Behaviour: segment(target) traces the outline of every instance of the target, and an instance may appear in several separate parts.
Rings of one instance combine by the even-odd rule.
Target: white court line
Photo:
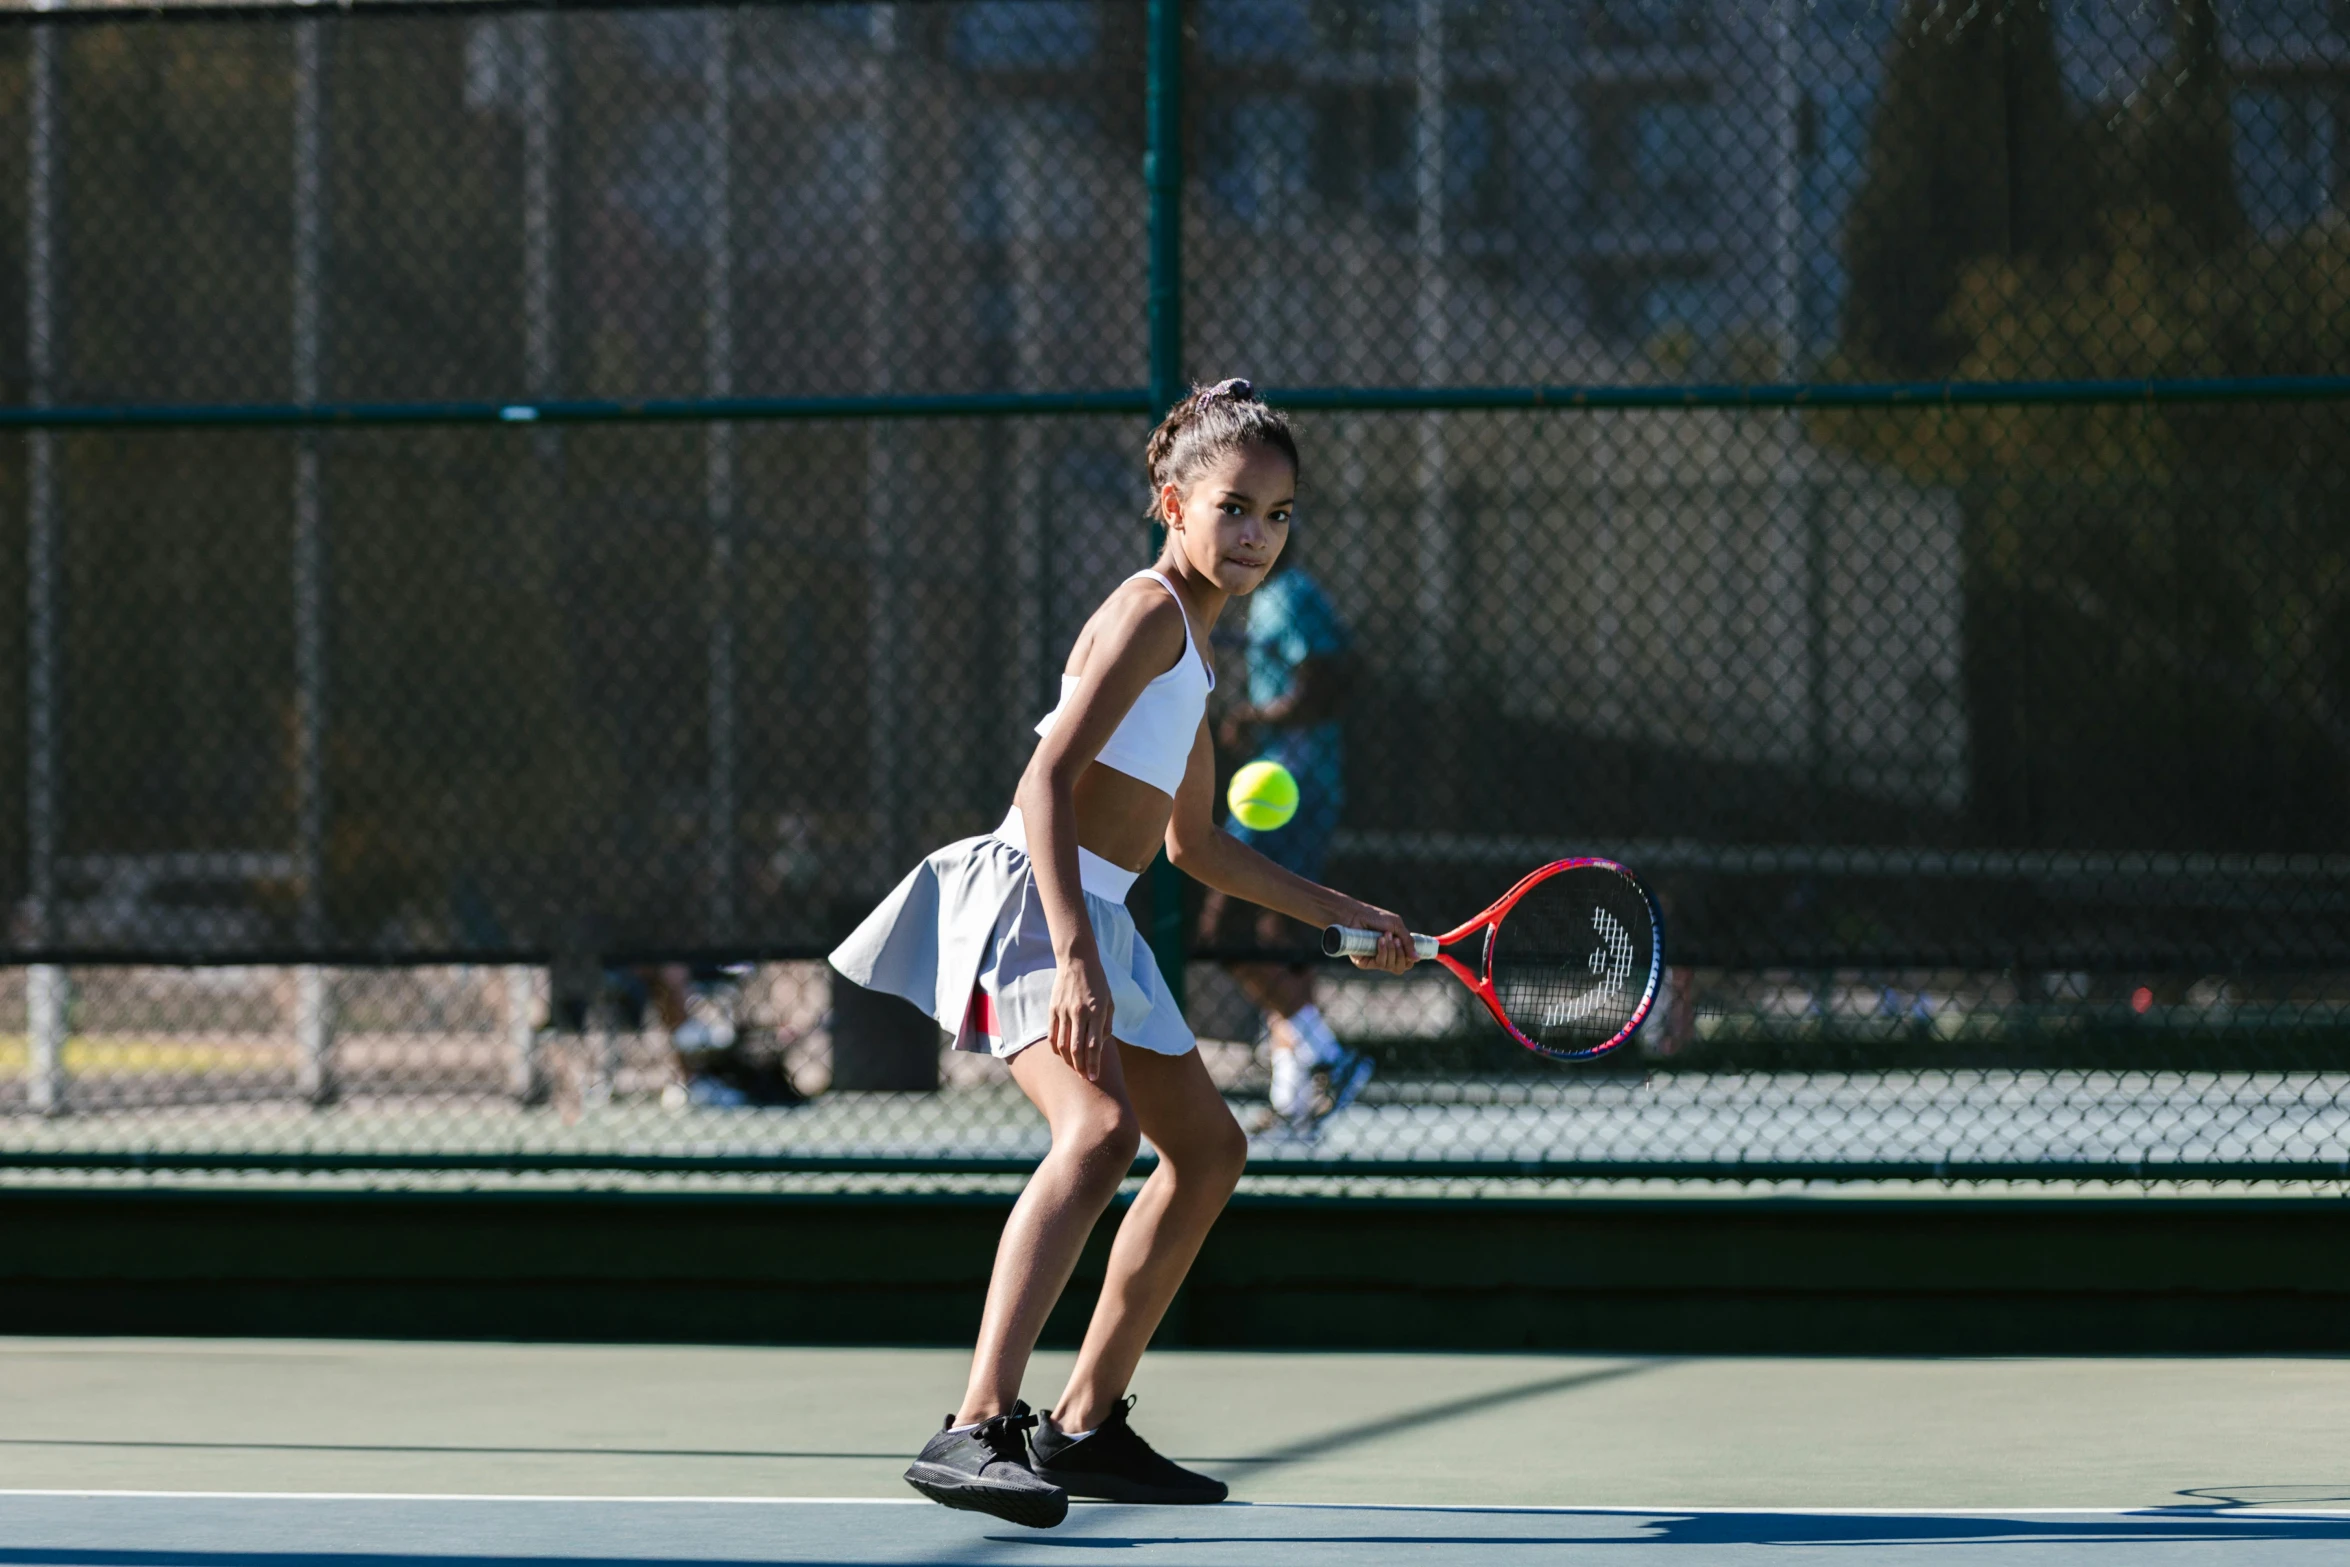
[[[937,1505],[921,1497],[857,1497],[649,1495],[450,1493],[199,1491],[84,1489],[0,1489],[0,1498],[150,1499],[205,1500],[462,1502],[535,1503],[573,1505],[588,1503],[615,1503],[641,1505],[709,1504],[722,1505],[865,1505],[922,1507]]]
[[[1873,1507],[1795,1506],[1634,1506],[1614,1504],[1565,1505],[1543,1504],[1284,1502],[1280,1503],[1228,1503],[1223,1505],[1300,1508],[1304,1510],[1499,1511],[1618,1515],[1686,1514],[1735,1516],[1936,1517],[2116,1516],[2176,1515],[2226,1517],[2350,1518],[2350,1509],[2294,1508],[2276,1505],[2151,1504],[2133,1507],[2068,1506],[1987,1507],[1973,1506]]]
[[[1264,1502],[1233,1501],[1215,1505],[1227,1508],[1418,1512],[1425,1511],[1498,1512],[1644,1516],[1660,1514],[1742,1516],[1901,1517],[1985,1517],[2194,1515],[2221,1518],[2235,1517],[2350,1518],[2350,1509],[2254,1505],[2232,1508],[2194,1504],[2154,1504],[2134,1507],[2068,1506],[1985,1507],[1981,1506],[1867,1507],[1514,1504],[1484,1503]],[[130,1499],[311,1501],[476,1502],[558,1504],[785,1506],[839,1505],[929,1507],[937,1505],[921,1498],[652,1495],[626,1496],[544,1494],[275,1492],[0,1488],[1,1498]],[[1118,1505],[1080,1502],[1079,1507]]]

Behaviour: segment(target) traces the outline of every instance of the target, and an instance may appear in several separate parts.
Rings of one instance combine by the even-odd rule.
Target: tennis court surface
[[[1080,1505],[1060,1530],[1030,1532],[904,1498],[896,1475],[923,1426],[952,1400],[963,1358],[954,1351],[21,1339],[0,1341],[0,1377],[9,1389],[0,1561],[14,1567],[463,1567],[547,1563],[1229,1563],[1605,1561],[1622,1545],[1664,1547],[1675,1562],[2072,1562],[2339,1561],[2350,1546],[2350,1360],[1835,1360],[1172,1352],[1145,1362],[1137,1424],[1173,1455],[1231,1479],[1234,1504],[1186,1510]],[[1031,1387],[1054,1386],[1066,1358],[1041,1356]]]

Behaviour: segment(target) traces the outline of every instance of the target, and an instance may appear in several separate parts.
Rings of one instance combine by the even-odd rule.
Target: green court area
[[[1171,1455],[1229,1479],[1240,1502],[1502,1507],[1796,1509],[2155,1509],[2240,1505],[2350,1508],[2350,1359],[1855,1359],[1169,1352],[1145,1360],[1136,1424]],[[260,1340],[17,1339],[0,1340],[0,1380],[9,1388],[4,1467],[15,1490],[622,1497],[903,1498],[903,1464],[959,1393],[965,1360],[958,1350],[557,1346]],[[1033,1400],[1056,1394],[1067,1356],[1042,1354],[1027,1381]]]
[[[855,1564],[1280,1563],[1466,1567],[1495,1562],[1621,1562],[1623,1545],[1652,1546],[1683,1567],[1840,1563],[2035,1564],[2339,1561],[2350,1529],[2350,1361],[2326,1359],[1780,1359],[1166,1352],[1149,1360],[1138,1381],[1140,1425],[1174,1455],[1231,1479],[1235,1499],[1215,1508],[1149,1508],[1080,1503],[1058,1529],[1031,1531],[912,1499],[897,1478],[909,1450],[958,1391],[962,1354],[937,1350],[58,1339],[0,1339],[0,1381],[9,1391],[0,1559],[18,1567],[845,1567]],[[1049,1397],[1066,1359],[1047,1354],[1033,1368],[1030,1391]]]

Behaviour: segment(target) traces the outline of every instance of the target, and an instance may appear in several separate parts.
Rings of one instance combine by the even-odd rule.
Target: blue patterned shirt
[[[1249,704],[1260,708],[1286,698],[1295,684],[1297,668],[1310,658],[1342,655],[1349,646],[1349,634],[1318,583],[1300,567],[1289,567],[1273,574],[1248,597],[1246,660]],[[1280,762],[1296,776],[1304,800],[1322,799],[1334,810],[1344,799],[1343,752],[1340,723],[1334,718],[1306,727],[1259,726],[1258,756]]]

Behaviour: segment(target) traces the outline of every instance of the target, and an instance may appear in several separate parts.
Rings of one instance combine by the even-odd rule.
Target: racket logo
[[[1626,989],[1634,961],[1634,942],[1624,924],[1603,907],[1595,906],[1591,914],[1592,924],[1599,937],[1599,943],[1588,956],[1587,967],[1598,978],[1576,996],[1559,999],[1545,1009],[1539,1021],[1544,1030],[1581,1024]]]
[[[1606,859],[1560,859],[1531,872],[1480,914],[1443,935],[1412,934],[1417,959],[1438,962],[1473,993],[1511,1039],[1557,1061],[1580,1061],[1604,1054],[1630,1038],[1650,1012],[1663,972],[1663,921],[1654,898],[1624,867]],[[1334,925],[1324,930],[1324,952],[1331,956],[1369,957],[1380,949],[1379,931]]]

